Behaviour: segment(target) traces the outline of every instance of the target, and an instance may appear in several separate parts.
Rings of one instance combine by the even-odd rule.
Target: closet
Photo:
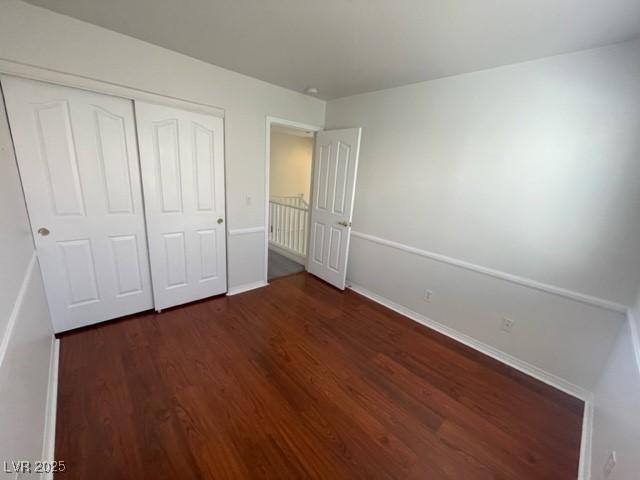
[[[148,243],[151,266],[155,306],[156,310],[202,298],[226,291],[226,256],[224,172],[223,120],[219,118],[159,105],[136,102],[135,107],[138,130]]]
[[[223,120],[216,116],[3,75],[0,79],[37,253],[55,331],[60,332],[154,308],[158,310],[226,292],[226,261]]]

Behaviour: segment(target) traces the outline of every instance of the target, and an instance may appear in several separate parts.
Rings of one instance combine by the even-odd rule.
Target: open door
[[[345,285],[353,206],[361,132],[360,128],[345,129],[322,131],[317,133],[315,145],[315,166],[313,176],[312,189],[308,271],[343,291]]]

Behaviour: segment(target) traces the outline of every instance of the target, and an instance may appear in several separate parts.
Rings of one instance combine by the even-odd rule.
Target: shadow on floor
[[[268,281],[277,278],[290,275],[296,273],[302,272],[305,270],[304,266],[272,250],[269,250],[268,255]]]

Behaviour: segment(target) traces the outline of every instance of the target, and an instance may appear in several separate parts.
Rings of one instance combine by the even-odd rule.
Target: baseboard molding
[[[45,417],[45,424],[42,459],[43,461],[54,462],[55,449],[56,419],[57,406],[58,384],[59,354],[60,344],[60,340],[54,337],[51,348],[51,355],[49,375],[47,395],[47,409]],[[53,473],[44,473],[41,480],[49,480],[53,479]]]
[[[37,257],[35,251],[34,251],[27,267],[12,310],[4,332],[2,332],[2,337],[0,343],[0,367],[2,366],[17,319],[23,304],[25,293],[27,289],[37,262]]]
[[[590,396],[588,391],[566,380],[493,347],[447,326],[433,320],[408,308],[394,302],[359,285],[351,284],[347,287],[366,297],[419,323],[499,361],[555,388],[584,401]]]
[[[618,313],[626,314],[628,310],[627,306],[615,302],[536,281],[534,280],[514,275],[436,253],[424,250],[397,242],[356,231],[352,231],[351,235],[374,243],[392,248],[439,262],[444,263],[481,274],[540,291],[548,293],[582,303]]]
[[[293,253],[287,249],[280,246],[269,241],[269,250],[272,250],[281,255],[299,264],[304,266],[306,263],[306,258]]]
[[[578,480],[591,480],[592,443],[593,429],[594,405],[594,399],[593,394],[589,394],[585,400],[580,448],[579,470],[578,475]]]
[[[263,281],[256,282],[245,284],[234,287],[229,288],[226,295],[231,296],[235,295],[266,286],[269,284]]]

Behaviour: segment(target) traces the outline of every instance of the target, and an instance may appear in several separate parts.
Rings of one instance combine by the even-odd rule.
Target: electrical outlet
[[[432,290],[426,289],[425,289],[423,297],[423,300],[428,303],[430,303],[432,298],[433,292]]]
[[[611,451],[603,468],[604,477],[605,479],[609,478],[617,462],[616,453],[615,451]]]
[[[502,320],[501,326],[501,330],[510,334],[514,326],[515,322],[514,320],[504,317]]]

